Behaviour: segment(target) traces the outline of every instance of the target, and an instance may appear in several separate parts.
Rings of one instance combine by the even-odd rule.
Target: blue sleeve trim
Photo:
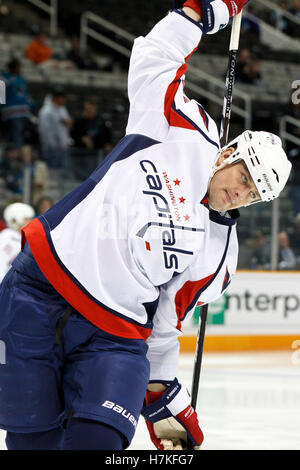
[[[173,381],[168,380],[164,380],[158,379],[157,380],[153,379],[154,380],[149,380],[149,384],[155,383],[159,383],[167,387],[168,387],[173,383],[175,379],[173,379]]]
[[[182,16],[187,19],[187,20],[191,22],[198,27],[199,27],[203,34],[203,24],[192,19],[192,18],[185,14],[183,10],[181,9],[174,9],[170,11],[173,12],[174,12]]]

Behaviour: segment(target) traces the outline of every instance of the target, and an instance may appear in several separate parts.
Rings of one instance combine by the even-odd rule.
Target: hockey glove
[[[187,0],[184,2],[180,2],[182,6],[191,8],[195,11],[201,16],[203,25],[203,34],[213,34],[224,28],[228,24],[229,18],[237,15],[241,11],[244,6],[249,0]]]
[[[183,450],[187,448],[187,436],[191,441],[195,450],[199,450],[204,438],[202,431],[199,425],[196,411],[190,406],[190,397],[186,388],[179,383],[177,379],[175,379],[164,392],[156,392],[146,391],[145,404],[142,410],[151,439],[157,449],[164,450]]]

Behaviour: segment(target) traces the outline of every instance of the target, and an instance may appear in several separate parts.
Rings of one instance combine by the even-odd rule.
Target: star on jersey
[[[180,203],[184,204],[186,199],[187,198],[184,198],[183,196],[179,198]]]
[[[176,186],[180,186],[181,181],[179,179],[178,181],[178,177],[175,181],[174,179],[173,181],[175,185]]]
[[[185,215],[184,217],[185,221],[189,221],[190,217],[189,215]]]

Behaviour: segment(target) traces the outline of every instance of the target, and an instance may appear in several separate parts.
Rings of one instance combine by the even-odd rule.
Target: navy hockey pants
[[[143,340],[131,340],[110,335],[96,327],[68,305],[66,301],[53,289],[39,269],[28,247],[18,255],[0,287],[0,341],[5,347],[5,361],[0,361],[0,428],[13,433],[28,433],[49,431],[64,425],[72,418],[81,418],[106,424],[116,429],[125,437],[126,447],[132,440],[143,403],[144,396],[149,377],[149,363],[146,357],[147,345]]]

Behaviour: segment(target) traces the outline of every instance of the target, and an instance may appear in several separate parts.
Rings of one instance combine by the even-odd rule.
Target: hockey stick
[[[242,11],[238,15],[233,18],[229,49],[229,58],[227,74],[226,81],[226,92],[224,97],[224,101],[220,134],[220,138],[221,148],[228,143],[229,126],[231,114],[231,108],[233,91],[235,79],[235,71],[237,58],[237,54],[239,46],[240,31],[241,27]]]
[[[241,11],[238,15],[233,18],[229,49],[229,58],[226,82],[226,92],[225,92],[220,136],[221,149],[228,141],[229,127],[230,121],[232,97],[235,78],[235,71],[239,42],[242,13]],[[196,409],[199,387],[204,342],[207,317],[208,306],[207,304],[200,308],[200,324],[197,337],[197,342],[194,363],[191,394],[191,406]],[[188,440],[187,446],[189,450],[193,450],[193,445],[189,439]]]

